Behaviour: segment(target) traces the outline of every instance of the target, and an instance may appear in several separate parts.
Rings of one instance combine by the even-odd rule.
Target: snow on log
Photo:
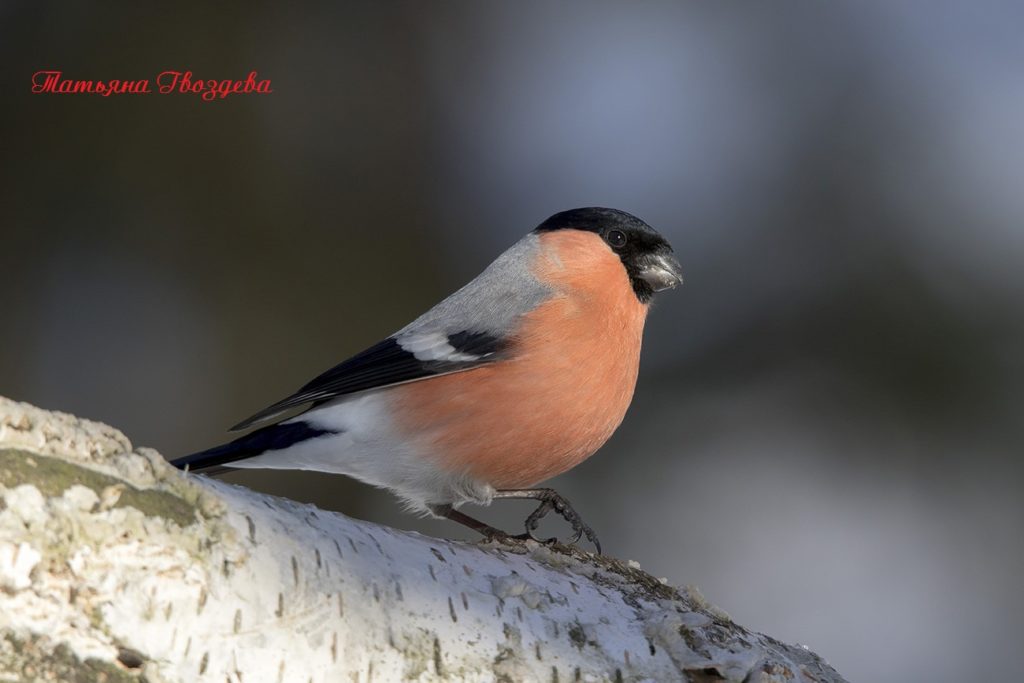
[[[172,469],[153,449],[134,449],[122,433],[104,425],[0,398],[0,681],[79,680],[171,682],[500,681],[843,681],[817,654],[741,628],[692,589],[679,591],[626,564],[573,549],[540,545],[454,542],[399,531]]]

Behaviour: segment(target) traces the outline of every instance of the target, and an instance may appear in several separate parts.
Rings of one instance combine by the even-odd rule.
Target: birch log
[[[108,426],[0,398],[0,681],[296,682],[445,681],[843,681],[818,655],[742,628],[692,590],[677,590],[627,564],[574,550],[537,545],[451,542],[387,528],[172,469],[153,449],[134,449],[122,433]]]

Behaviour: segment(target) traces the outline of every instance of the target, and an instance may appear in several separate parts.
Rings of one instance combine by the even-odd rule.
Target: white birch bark
[[[134,449],[121,433],[107,426],[0,398],[0,681],[52,680],[269,682],[400,681],[843,681],[818,655],[741,628],[692,590],[677,590],[626,564],[576,551],[569,554],[535,544],[509,545],[452,542],[386,528],[172,469],[153,449]]]

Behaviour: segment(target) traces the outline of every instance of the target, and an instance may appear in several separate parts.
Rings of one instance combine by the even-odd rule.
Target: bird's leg
[[[443,517],[463,525],[483,535],[488,539],[505,539],[510,537],[507,533],[478,520],[457,510],[451,505],[434,505],[428,506],[431,512],[439,517]]]
[[[505,499],[530,499],[540,501],[540,505],[527,518],[525,522],[527,538],[543,542],[550,542],[555,539],[544,541],[533,535],[541,519],[553,510],[563,517],[573,527],[574,535],[569,544],[575,544],[585,535],[601,555],[601,546],[594,531],[586,524],[565,498],[551,488],[538,488],[536,489],[509,489],[496,491],[493,497]]]

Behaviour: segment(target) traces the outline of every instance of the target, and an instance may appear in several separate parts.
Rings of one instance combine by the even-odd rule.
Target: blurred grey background
[[[600,533],[608,550],[678,584],[692,583],[744,625],[812,647],[855,682],[1016,680],[1024,676],[1023,592],[1024,280],[1024,6],[1018,3],[855,3],[390,3],[325,3],[306,7],[185,5],[0,3],[0,288],[3,314],[0,394],[108,422],[172,457],[226,441],[225,427],[291,392],[317,373],[389,334],[476,274],[497,254],[550,214],[574,206],[605,205],[635,212],[669,237],[686,269],[686,287],[660,297],[649,321],[637,397],[620,431],[591,461],[553,482]],[[98,96],[30,95],[31,74],[57,68],[73,79],[152,78],[165,69],[192,70],[198,78],[243,78],[251,69],[272,80],[274,94],[205,102],[192,95]],[[379,522],[445,536],[464,536],[454,525],[407,517],[390,497],[337,476],[259,472],[229,477],[238,483]],[[530,508],[507,505],[479,515],[513,529]]]

